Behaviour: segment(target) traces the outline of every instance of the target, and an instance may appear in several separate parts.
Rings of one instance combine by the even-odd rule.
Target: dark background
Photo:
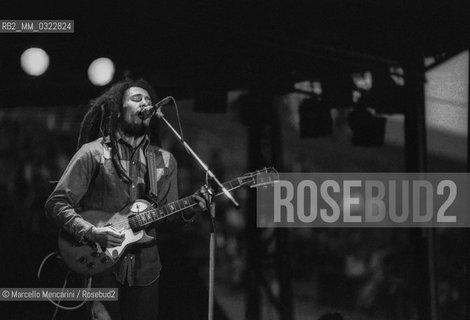
[[[0,19],[74,19],[75,34],[0,34],[0,129],[1,261],[0,287],[61,287],[66,270],[56,262],[47,262],[42,282],[36,281],[36,271],[44,256],[55,249],[54,229],[43,215],[43,204],[74,151],[80,122],[89,102],[107,88],[92,86],[85,71],[94,59],[105,56],[113,60],[116,67],[115,80],[124,76],[143,77],[152,83],[161,97],[172,95],[177,99],[187,140],[225,181],[260,166],[278,164],[278,170],[334,172],[466,171],[466,165],[462,160],[428,154],[421,158],[403,147],[389,146],[362,147],[352,146],[345,113],[351,106],[351,74],[369,71],[378,79],[388,76],[391,67],[404,69],[405,87],[387,84],[374,92],[372,108],[383,114],[404,114],[413,119],[406,110],[420,109],[413,90],[424,84],[424,72],[469,48],[468,2],[459,0],[437,1],[348,0],[338,1],[179,1],[132,2],[106,1],[65,5],[19,2],[0,5]],[[310,229],[289,231],[288,242],[274,250],[288,252],[290,294],[280,296],[280,305],[294,301],[292,318],[299,319],[316,318],[325,311],[341,311],[350,319],[425,319],[426,303],[416,297],[429,294],[416,278],[416,269],[427,267],[416,263],[413,238],[408,230]],[[254,231],[250,218],[254,213],[248,199],[254,195],[241,189],[237,195],[243,205],[239,212],[222,200],[218,205],[218,235],[216,319],[243,317],[250,319],[290,319],[285,313],[280,316],[269,292],[279,293],[278,287],[285,288],[270,255],[269,230]],[[162,316],[168,319],[206,318],[206,279],[208,224],[207,217],[200,217],[194,227],[160,238],[165,269],[162,275]],[[463,230],[437,230],[435,234],[438,272],[432,276],[438,284],[439,315],[441,319],[462,319],[465,315],[465,235]],[[282,99],[296,92],[294,84],[304,80],[322,82],[322,102],[339,113],[333,125],[333,136],[302,139],[289,128],[289,103]],[[161,133],[164,147],[174,153],[179,162],[181,195],[190,194],[204,182],[203,174],[164,128]],[[46,302],[0,303],[5,318],[50,319],[55,309]],[[20,69],[19,58],[24,49],[38,45],[49,54],[51,63],[45,74],[39,77],[28,76]],[[256,265],[252,260],[253,238],[265,254]],[[57,318],[80,318],[84,309],[70,313],[59,311]],[[260,272],[265,282],[256,282],[249,276],[253,267]],[[261,296],[255,306],[259,313],[245,307],[253,303],[250,293]],[[267,145],[273,154],[264,158],[257,152]],[[422,63],[424,57],[432,57],[435,63],[425,67]],[[429,166],[413,166],[420,158],[429,161]],[[266,126],[273,131],[265,135],[255,129]],[[418,140],[417,149],[425,150],[425,140]],[[170,109],[168,117],[175,124],[174,112]],[[282,111],[275,121],[273,109]],[[253,293],[253,283],[257,284],[259,292]],[[274,147],[262,139],[274,141]],[[256,98],[242,98],[247,93]]]

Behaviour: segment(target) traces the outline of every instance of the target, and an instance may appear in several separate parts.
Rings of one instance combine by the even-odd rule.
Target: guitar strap
[[[157,204],[158,187],[157,184],[164,172],[164,168],[169,168],[169,153],[164,151],[158,147],[152,145],[148,145],[145,151],[145,155],[147,164],[147,169],[149,176],[149,184],[150,186],[149,197],[153,202]],[[104,143],[103,145],[103,151],[104,157],[110,158],[110,151]],[[163,166],[159,164],[159,160],[163,160]],[[158,159],[161,157],[163,159]]]
[[[150,147],[149,145],[146,152],[147,168],[149,173],[150,191],[149,193],[151,198],[155,201],[157,197],[158,191],[157,180],[158,182],[157,169],[157,163],[156,154],[155,150],[147,150],[150,149],[155,149]]]

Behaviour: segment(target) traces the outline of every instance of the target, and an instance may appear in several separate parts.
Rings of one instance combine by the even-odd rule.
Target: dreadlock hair
[[[126,176],[118,158],[117,147],[117,143],[115,135],[118,128],[118,116],[122,109],[124,95],[127,90],[132,87],[138,87],[144,89],[149,93],[152,102],[157,101],[157,97],[153,88],[148,82],[142,79],[135,80],[127,79],[116,83],[96,99],[90,101],[90,106],[81,123],[77,147],[77,151],[84,144],[95,140],[100,137],[104,138],[108,137],[111,145],[111,155],[114,164],[119,174],[126,180]],[[160,145],[158,138],[158,120],[154,117],[150,120],[149,132],[150,139],[156,144]]]

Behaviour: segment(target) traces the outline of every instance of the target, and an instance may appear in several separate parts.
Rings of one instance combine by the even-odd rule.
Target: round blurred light
[[[43,74],[47,69],[49,65],[49,57],[47,53],[43,49],[39,48],[30,48],[25,50],[21,56],[21,66],[24,71],[28,74],[34,76],[38,76]]]
[[[99,86],[103,86],[109,83],[112,79],[114,75],[115,70],[113,62],[108,58],[102,57],[93,61],[90,65],[88,69],[88,76],[91,82],[95,85]]]

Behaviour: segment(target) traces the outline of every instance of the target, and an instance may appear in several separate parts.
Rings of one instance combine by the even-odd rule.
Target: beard
[[[119,125],[119,126],[123,133],[127,134],[125,135],[133,136],[137,137],[145,135],[148,131],[148,126],[142,121],[139,123],[128,123],[121,119],[120,118]]]

